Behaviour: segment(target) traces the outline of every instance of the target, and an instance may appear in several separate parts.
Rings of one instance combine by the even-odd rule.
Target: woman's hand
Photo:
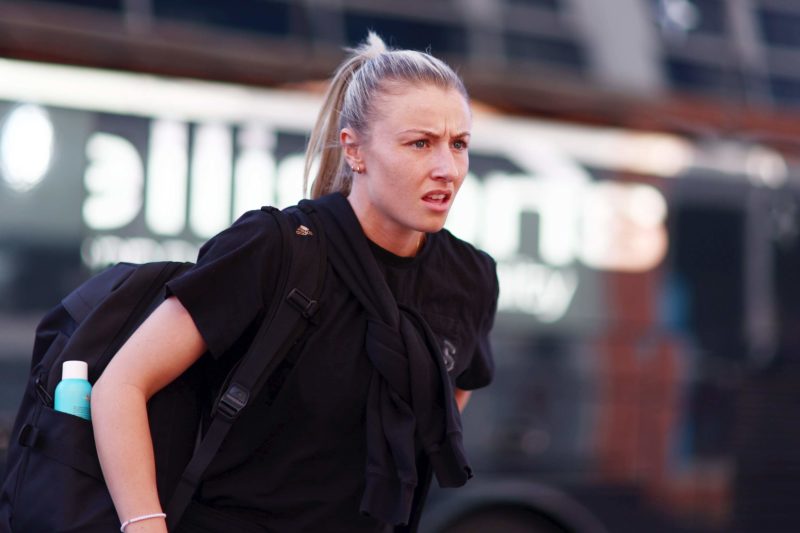
[[[472,392],[463,389],[455,388],[454,391],[455,400],[458,406],[459,412],[463,412],[471,396]]]

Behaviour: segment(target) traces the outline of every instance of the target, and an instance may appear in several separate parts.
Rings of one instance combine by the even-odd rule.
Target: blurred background
[[[800,266],[800,3],[796,0],[406,0],[0,0],[0,464],[28,372],[34,330],[43,313],[89,275],[116,261],[193,260],[198,246],[242,212],[264,204],[289,205],[301,198],[302,151],[326,82],[347,47],[357,44],[373,28],[393,46],[429,50],[458,69],[472,94],[475,114],[470,172],[448,224],[452,232],[491,252],[498,262],[502,298],[493,337],[498,372],[493,387],[475,394],[465,417],[468,450],[478,475],[464,490],[434,492],[422,527],[427,532],[583,533],[588,532],[798,532],[800,526],[800,280],[794,278]]]

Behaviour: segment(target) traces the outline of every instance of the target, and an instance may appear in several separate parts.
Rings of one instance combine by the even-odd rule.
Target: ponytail
[[[345,163],[343,150],[339,141],[339,134],[342,127],[341,115],[347,91],[355,73],[362,67],[365,62],[387,50],[385,44],[377,34],[369,32],[366,42],[351,51],[351,55],[337,70],[326,93],[323,105],[309,139],[305,157],[303,191],[308,191],[309,177],[315,160],[319,158],[319,167],[311,189],[311,198],[316,198],[334,192],[349,193],[352,182],[352,171]]]

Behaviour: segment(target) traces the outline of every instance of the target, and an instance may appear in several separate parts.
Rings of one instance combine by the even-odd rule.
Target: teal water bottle
[[[83,361],[64,361],[62,369],[62,381],[56,386],[54,405],[55,410],[81,417],[87,420],[91,420],[90,403],[91,385],[88,381],[88,364]]]

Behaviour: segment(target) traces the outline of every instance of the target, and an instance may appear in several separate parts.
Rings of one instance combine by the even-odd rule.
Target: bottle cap
[[[62,379],[77,379],[88,380],[88,365],[85,361],[72,360],[70,361],[64,361],[62,368]]]

